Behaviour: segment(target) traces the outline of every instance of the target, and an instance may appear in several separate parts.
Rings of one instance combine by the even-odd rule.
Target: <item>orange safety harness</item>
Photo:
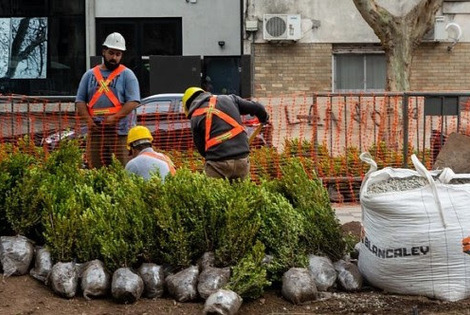
[[[206,151],[213,146],[217,145],[232,138],[245,131],[244,127],[237,122],[237,121],[227,114],[218,109],[215,108],[217,96],[211,96],[209,102],[209,106],[205,108],[199,108],[195,110],[192,116],[197,116],[206,115],[205,130],[205,149]],[[211,130],[213,114],[217,116],[233,127],[232,129],[220,135],[210,138],[210,134]]]
[[[122,107],[121,103],[113,92],[109,87],[109,85],[113,80],[117,76],[124,71],[127,67],[120,65],[110,74],[106,80],[104,80],[100,70],[100,65],[93,68],[93,73],[96,78],[98,82],[99,86],[95,93],[88,104],[88,110],[91,116],[100,115],[116,114]],[[94,109],[93,108],[97,101],[103,93],[105,94],[112,103],[113,107]]]
[[[173,163],[168,156],[165,155],[160,153],[154,152],[143,152],[142,155],[146,155],[157,159],[162,161],[166,163],[168,167],[171,174],[174,175],[176,171]]]

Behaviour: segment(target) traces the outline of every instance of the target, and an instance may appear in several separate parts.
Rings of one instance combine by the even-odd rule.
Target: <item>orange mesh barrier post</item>
[[[394,162],[393,167],[399,167],[402,159],[399,153],[401,148],[399,144],[403,138],[402,133],[402,128],[399,128],[400,120],[400,104],[398,98],[395,96],[392,97],[393,111],[394,115],[393,116],[391,129],[392,137],[392,142],[391,144],[393,148],[393,152],[395,152]]]

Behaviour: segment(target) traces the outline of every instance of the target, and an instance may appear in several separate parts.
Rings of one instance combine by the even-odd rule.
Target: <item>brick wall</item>
[[[323,92],[331,92],[332,68],[332,44],[308,44],[296,43],[282,46],[271,44],[256,44],[254,48],[254,83],[253,96],[262,97],[287,94]],[[413,59],[411,76],[410,80],[411,90],[416,91],[457,91],[470,90],[470,43],[457,43],[450,52],[446,49],[450,43],[423,43],[417,50]]]
[[[455,91],[470,90],[470,43],[457,43],[450,52],[447,49],[449,43],[422,43],[413,58],[410,84],[412,91]]]
[[[253,96],[257,97],[261,97],[285,94],[322,92],[331,91],[332,52],[331,48],[331,44],[307,44],[295,43],[287,45],[265,44],[256,44],[254,48],[255,53],[254,60],[254,85]]]

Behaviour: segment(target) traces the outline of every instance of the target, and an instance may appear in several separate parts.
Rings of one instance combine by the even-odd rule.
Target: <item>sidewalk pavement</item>
[[[343,224],[354,221],[362,222],[362,214],[361,205],[358,203],[332,203],[332,207],[335,211],[336,215],[339,220],[341,224]]]

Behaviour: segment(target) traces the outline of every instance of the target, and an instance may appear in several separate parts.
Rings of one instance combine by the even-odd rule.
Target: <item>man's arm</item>
[[[87,109],[87,106],[85,102],[76,102],[76,107],[78,114],[83,121],[87,124],[88,128],[88,130],[94,130],[98,129],[98,127],[94,122],[92,118]]]
[[[197,123],[197,119],[192,118],[191,121],[191,127],[193,140],[196,148],[200,154],[201,156],[205,157],[205,138],[204,130],[200,128],[199,124]]]
[[[233,97],[238,106],[241,115],[250,114],[250,115],[254,115],[258,118],[261,123],[267,123],[269,116],[264,106],[260,103],[243,99],[239,96],[233,95]]]
[[[129,101],[124,104],[119,112],[115,114],[106,116],[104,122],[105,124],[109,124],[113,125],[118,123],[120,119],[125,117],[137,107],[139,103],[136,101]]]

